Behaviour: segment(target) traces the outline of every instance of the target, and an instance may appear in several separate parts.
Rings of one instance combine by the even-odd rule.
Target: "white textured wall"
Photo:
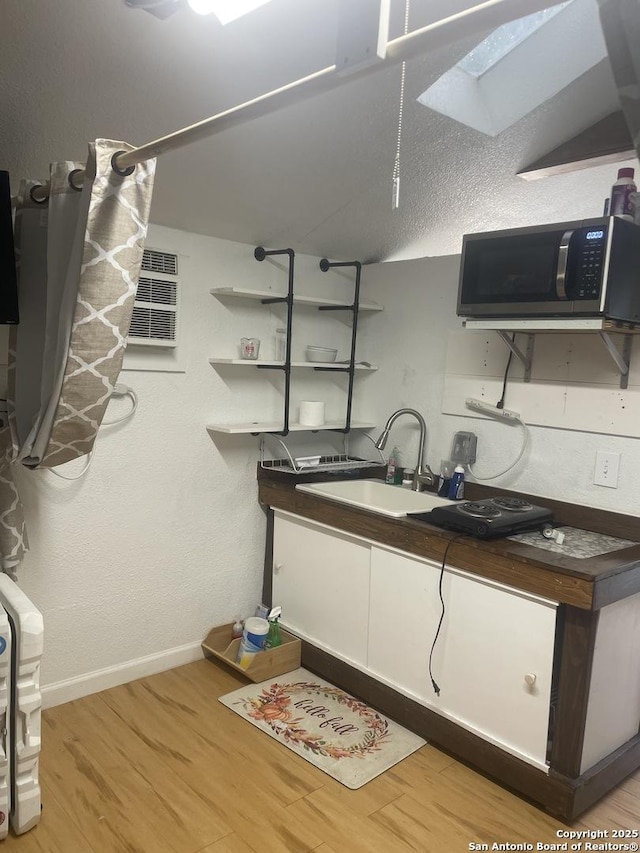
[[[382,315],[371,318],[362,328],[363,343],[380,365],[380,370],[369,379],[360,402],[378,423],[383,424],[388,415],[401,406],[416,407],[425,417],[429,428],[428,461],[437,471],[441,459],[448,457],[454,433],[461,430],[475,432],[478,437],[477,473],[484,476],[503,470],[517,455],[521,444],[522,430],[488,419],[443,415],[441,411],[447,340],[450,331],[461,329],[461,322],[456,316],[459,256],[446,256],[367,266],[363,273],[363,296],[383,303],[386,309]],[[487,484],[631,514],[640,514],[640,495],[637,486],[640,476],[640,448],[638,439],[532,426],[530,444],[523,459],[513,471]],[[615,489],[592,485],[596,450],[621,452],[619,487]],[[418,432],[413,419],[406,417],[398,421],[389,438],[389,449],[396,443],[402,451],[402,463],[414,466]],[[526,386],[520,386],[520,396],[526,397]],[[526,405],[521,411],[526,421]]]
[[[192,655],[210,627],[253,612],[261,591],[264,541],[264,515],[257,502],[256,465],[258,457],[258,439],[248,436],[211,436],[204,427],[211,421],[235,421],[240,412],[268,416],[277,411],[280,398],[275,379],[251,367],[222,375],[207,364],[209,356],[234,356],[240,334],[260,335],[270,345],[270,330],[281,324],[276,310],[244,301],[224,305],[209,294],[210,287],[239,283],[251,287],[286,287],[286,276],[275,266],[255,262],[252,247],[152,226],[147,245],[179,253],[181,275],[184,373],[124,371],[120,379],[133,387],[139,396],[139,410],[130,422],[101,429],[89,474],[76,482],[66,482],[45,471],[20,473],[31,548],[19,571],[19,583],[45,615],[46,646],[42,676],[46,686],[178,648],[178,658]],[[317,259],[299,258],[301,286],[308,270],[317,270]],[[114,418],[124,412],[128,402],[112,401],[106,418]],[[82,466],[74,462],[62,469],[71,476]]]

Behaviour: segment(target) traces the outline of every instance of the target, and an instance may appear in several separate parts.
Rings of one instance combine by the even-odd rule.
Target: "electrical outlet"
[[[596,456],[595,470],[593,480],[594,484],[611,488],[617,488],[618,482],[620,459],[621,454],[607,451],[597,451]]]

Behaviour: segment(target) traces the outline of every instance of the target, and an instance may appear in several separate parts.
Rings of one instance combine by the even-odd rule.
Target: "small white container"
[[[328,363],[336,361],[337,355],[337,349],[314,346],[307,346],[306,351],[306,356],[308,361],[313,362]]]
[[[236,662],[244,669],[248,668],[252,662],[256,654],[260,653],[264,648],[269,628],[269,624],[267,620],[259,617],[250,617],[245,620],[242,637],[239,645]]]

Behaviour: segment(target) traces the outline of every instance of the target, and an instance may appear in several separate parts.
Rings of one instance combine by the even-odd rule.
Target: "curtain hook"
[[[124,169],[120,168],[117,164],[117,159],[120,155],[129,153],[123,150],[119,150],[114,153],[111,159],[111,164],[112,168],[119,176],[123,177],[127,177],[131,175],[135,170],[135,165],[133,165]]]

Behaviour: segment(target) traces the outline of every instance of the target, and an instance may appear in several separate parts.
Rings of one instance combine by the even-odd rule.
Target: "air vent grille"
[[[146,308],[136,305],[133,312],[129,336],[135,338],[142,338],[151,343],[160,341],[167,342],[174,342],[176,333],[176,316],[175,311],[168,311],[155,308]],[[135,343],[142,342],[135,339]]]
[[[153,276],[140,275],[138,283],[128,338],[129,344],[162,347],[177,347],[179,300],[179,288],[177,255],[151,249],[145,249],[143,255],[142,270],[153,272]]]
[[[175,306],[177,303],[177,282],[163,279],[140,277],[138,284],[136,295],[136,302],[154,303]]]
[[[177,275],[178,270],[177,263],[177,255],[149,249],[144,249],[143,253],[142,270],[146,271],[163,273],[169,275]]]

